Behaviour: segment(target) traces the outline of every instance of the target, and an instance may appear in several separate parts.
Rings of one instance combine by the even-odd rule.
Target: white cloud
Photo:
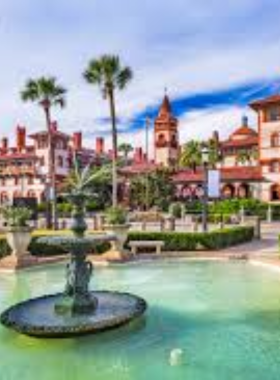
[[[118,113],[122,118],[130,118],[147,107],[155,104],[161,99],[164,87],[168,87],[171,98],[218,90],[256,80],[274,77],[278,74],[278,59],[280,51],[280,31],[277,19],[280,7],[276,0],[268,0],[270,7],[265,0],[229,0],[226,5],[223,0],[195,0],[174,0],[170,1],[154,0],[118,0],[117,6],[112,5],[112,0],[41,0],[8,1],[0,0],[1,11],[0,26],[0,37],[3,42],[0,46],[1,65],[0,80],[0,110],[1,114],[0,133],[12,134],[11,129],[18,122],[25,124],[33,131],[44,126],[42,114],[35,106],[22,104],[18,94],[27,77],[45,74],[57,75],[60,81],[69,88],[68,105],[66,110],[54,114],[65,131],[83,130],[87,136],[102,134],[111,127],[97,120],[108,116],[108,104],[102,100],[97,89],[92,89],[82,81],[81,74],[89,58],[104,52],[115,52],[121,55],[124,62],[132,66],[135,72],[135,78],[128,89],[117,97]],[[181,121],[182,137],[194,137],[198,129],[202,132],[211,129],[211,123],[217,125],[223,118],[223,128],[229,128],[239,113],[237,107],[225,109],[216,109],[195,113],[186,112]],[[134,143],[138,137],[142,141],[142,131],[122,135]],[[92,144],[91,138],[87,137],[88,143]]]

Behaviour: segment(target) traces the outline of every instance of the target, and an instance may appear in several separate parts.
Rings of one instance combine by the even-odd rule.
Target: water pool
[[[133,292],[145,298],[150,305],[145,318],[118,330],[76,339],[64,340],[39,340],[18,335],[0,326],[0,380],[90,380],[178,380],[182,379],[201,380],[280,380],[280,278],[279,274],[238,262],[194,262],[149,263],[113,268],[96,269],[92,287]],[[64,267],[59,266],[51,268],[27,271],[16,276],[0,274],[0,311],[17,301],[45,293],[60,291],[64,281]],[[177,347],[184,351],[184,363],[180,366],[170,366],[169,359],[170,351]]]

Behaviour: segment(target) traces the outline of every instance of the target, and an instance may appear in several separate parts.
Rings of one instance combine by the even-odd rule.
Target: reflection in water
[[[40,380],[133,380],[170,380],[177,379],[206,380],[229,379],[255,380],[260,379],[279,380],[280,366],[280,276],[240,263],[199,263],[173,264],[156,263],[112,269],[96,269],[93,286],[132,292],[148,300],[150,306],[145,317],[117,330],[113,330],[102,334],[67,340],[37,340],[33,338],[23,337],[2,328],[0,330],[0,380],[33,380],[39,375],[35,368],[40,368]],[[20,276],[0,276],[0,306],[2,310],[10,303],[45,293],[53,293],[60,289],[64,278],[63,268],[58,266],[50,269],[38,269],[20,274]],[[170,354],[175,348],[183,351],[183,365],[169,365]]]

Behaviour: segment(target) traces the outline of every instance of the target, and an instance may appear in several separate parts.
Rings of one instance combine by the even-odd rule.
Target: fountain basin
[[[76,336],[100,332],[115,328],[125,324],[141,316],[145,311],[147,307],[146,301],[137,296],[128,293],[124,293],[107,291],[94,291],[89,293],[98,300],[98,308],[92,313],[74,315],[61,315],[54,312],[55,305],[63,299],[64,295],[63,293],[48,295],[28,300],[11,307],[2,313],[0,320],[3,325],[16,331],[19,333],[39,338],[70,338]]]

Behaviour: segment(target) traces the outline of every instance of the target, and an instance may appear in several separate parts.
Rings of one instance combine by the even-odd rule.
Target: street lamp
[[[208,174],[209,154],[209,149],[205,146],[204,146],[201,151],[202,165],[203,163],[204,173],[203,194],[203,201],[202,203],[203,207],[202,218],[202,222],[203,232],[207,232],[208,230],[208,220],[207,222],[208,216]]]

